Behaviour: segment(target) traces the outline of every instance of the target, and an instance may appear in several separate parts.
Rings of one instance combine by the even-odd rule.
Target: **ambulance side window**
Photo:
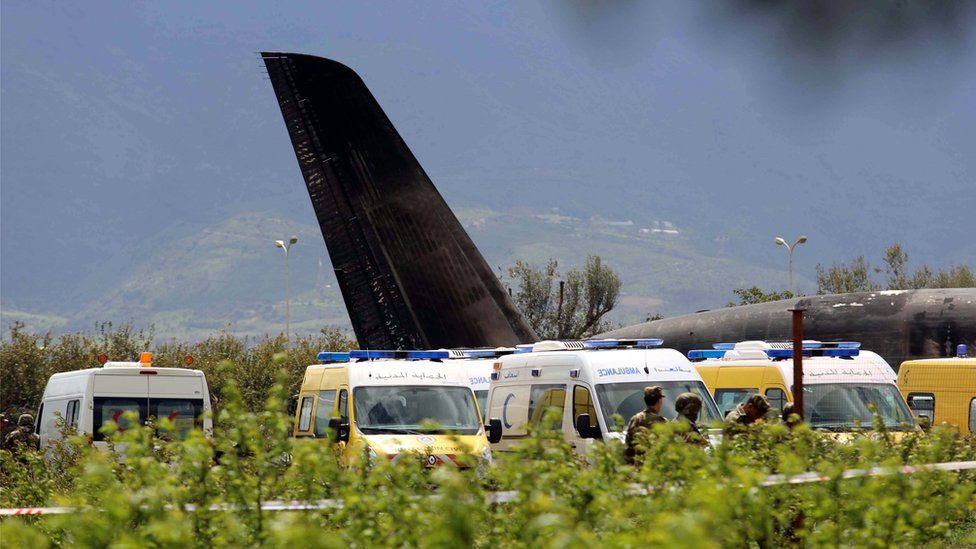
[[[976,398],[972,398],[970,402],[969,411],[969,418],[968,422],[969,428],[970,433],[976,433]]]
[[[327,436],[328,425],[333,413],[336,397],[336,389],[324,390],[319,392],[319,399],[315,417],[315,434],[318,436]]]
[[[590,427],[595,427],[598,425],[596,413],[592,398],[589,390],[585,387],[578,385],[574,387],[573,400],[574,413],[573,414],[574,421],[580,414],[589,414],[589,423]]]
[[[299,422],[298,431],[308,431],[311,426],[311,421],[312,409],[314,397],[312,396],[304,396],[301,401]]]
[[[65,424],[70,427],[76,429],[78,425],[78,410],[80,401],[76,399],[68,402],[67,407],[65,419]]]
[[[339,399],[338,410],[340,418],[344,421],[348,421],[348,397],[346,389],[342,389],[339,395]]]
[[[787,401],[786,394],[782,389],[776,388],[770,388],[765,391],[765,395],[770,403],[770,408],[780,411],[783,409]]]
[[[921,393],[911,392],[906,399],[909,407],[916,416],[921,417],[926,417],[932,423],[934,423],[935,397],[934,393]]]
[[[553,428],[558,429],[562,429],[562,419],[565,403],[566,389],[566,385],[548,384],[531,385],[530,400],[528,408],[528,423],[531,425],[538,425],[542,420],[548,410],[556,410],[558,413],[558,420],[553,424]]]

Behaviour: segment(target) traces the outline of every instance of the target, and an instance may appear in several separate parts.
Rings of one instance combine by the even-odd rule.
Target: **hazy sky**
[[[4,1],[1,8],[0,203],[2,297],[19,302],[86,275],[86,263],[110,261],[121,267],[150,240],[183,233],[225,214],[265,208],[310,223],[314,218],[258,51],[296,51],[338,59],[360,73],[450,204],[503,206],[530,184],[551,192],[551,205],[609,217],[647,215],[693,227],[696,215],[722,216],[744,226],[738,237],[763,240],[747,253],[758,263],[782,265],[784,253],[771,244],[772,235],[812,237],[796,265],[810,273],[814,264],[864,253],[876,262],[884,244],[904,242],[914,258],[941,266],[974,259],[976,246],[976,44],[971,28],[974,12],[950,1],[931,11],[903,1],[904,13],[838,10],[845,2],[808,2],[813,11],[782,7],[787,2],[516,2],[494,5],[446,2],[166,3]],[[710,227],[702,242],[722,237],[723,227]]]

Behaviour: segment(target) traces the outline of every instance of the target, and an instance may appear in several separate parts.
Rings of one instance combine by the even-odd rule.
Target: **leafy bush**
[[[328,441],[290,438],[291,418],[283,413],[295,359],[278,355],[275,379],[258,407],[247,405],[244,389],[229,375],[239,368],[224,364],[215,373],[225,375],[215,435],[211,440],[196,432],[185,440],[153,439],[154,425],[110,434],[110,439],[124,454],[94,451],[81,437],[73,437],[47,461],[34,454],[15,457],[0,451],[0,506],[63,505],[80,508],[77,514],[7,518],[0,523],[3,545],[37,547],[53,545],[210,546],[242,545],[389,546],[625,546],[673,544],[708,547],[733,546],[843,545],[876,546],[970,543],[976,518],[976,485],[973,472],[922,471],[915,474],[838,479],[844,469],[938,461],[976,459],[976,444],[943,427],[897,440],[886,433],[859,436],[843,445],[802,425],[792,430],[780,424],[764,425],[708,451],[680,442],[681,423],[660,426],[641,441],[645,457],[639,468],[624,464],[620,443],[596,444],[587,460],[579,458],[549,423],[533,430],[516,451],[498,456],[488,470],[424,469],[417,461],[379,462],[359,469],[341,469]],[[259,509],[258,502],[277,499],[311,502],[328,499],[343,505],[319,510],[270,512]],[[770,473],[790,474],[813,470],[835,479],[811,484],[762,486]],[[506,493],[510,500],[493,504],[486,499],[490,493]],[[210,510],[211,505],[229,505],[232,510]]]
[[[260,410],[275,380],[275,371],[283,367],[288,373],[285,387],[296,392],[307,365],[315,363],[318,351],[345,350],[356,347],[356,343],[338,329],[325,328],[316,336],[295,337],[290,342],[282,335],[256,340],[224,333],[213,335],[197,343],[165,342],[153,346],[153,331],[134,330],[130,325],[115,327],[110,321],[97,325],[95,334],[79,333],[65,334],[56,339],[50,333],[39,335],[28,332],[21,323],[11,324],[9,336],[0,342],[0,410],[12,418],[10,429],[15,425],[17,414],[34,412],[38,407],[48,378],[55,373],[98,367],[98,356],[104,354],[112,361],[136,361],[142,351],[153,351],[153,365],[161,367],[187,367],[182,360],[191,355],[194,360],[190,367],[204,371],[212,394],[220,395],[227,380],[232,376],[236,379],[245,406],[250,410]],[[232,368],[220,368],[223,361],[230,361]],[[275,363],[275,356],[285,357],[281,363]]]

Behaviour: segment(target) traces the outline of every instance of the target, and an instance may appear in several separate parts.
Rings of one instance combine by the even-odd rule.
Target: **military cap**
[[[760,413],[765,414],[767,413],[770,407],[770,404],[768,400],[764,395],[758,394],[754,394],[746,401],[757,409]]]
[[[687,416],[692,416],[697,414],[702,408],[702,399],[693,393],[687,392],[677,396],[674,406],[677,412]]]

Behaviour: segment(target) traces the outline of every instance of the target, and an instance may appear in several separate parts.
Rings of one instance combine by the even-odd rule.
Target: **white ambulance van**
[[[152,366],[150,353],[142,353],[139,362],[110,362],[102,359],[103,367],[55,374],[48,380],[37,416],[35,428],[42,450],[62,438],[59,419],[79,433],[90,436],[95,446],[103,448],[108,445],[100,429],[113,420],[122,429],[132,426],[126,412],[135,412],[141,424],[151,418],[167,418],[175,424],[175,436],[184,438],[191,429],[202,428],[208,436],[212,435],[211,404],[207,382],[202,371],[178,368],[160,368]]]
[[[534,344],[529,352],[523,347],[516,353],[498,358],[491,374],[491,387],[488,398],[489,432],[494,449],[505,451],[527,436],[527,427],[539,424],[547,410],[555,410],[559,418],[556,426],[578,454],[585,455],[594,440],[624,439],[627,420],[644,408],[643,389],[656,384],[664,389],[665,398],[661,414],[668,419],[675,419],[674,402],[681,393],[690,392],[700,396],[703,405],[698,422],[704,426],[722,419],[700,376],[685,356],[676,350],[652,348],[662,344],[660,339],[633,340],[545,341]]]
[[[858,342],[823,342],[807,340],[803,342],[803,391],[804,419],[812,428],[838,432],[871,430],[875,409],[889,430],[915,430],[915,422],[896,384],[896,374],[888,363],[874,352],[861,350]],[[726,413],[755,393],[764,394],[771,402],[771,414],[793,400],[793,351],[791,342],[744,341],[746,342],[716,344],[713,349],[689,351],[688,356],[692,359],[722,412]]]
[[[458,358],[453,355],[459,351],[464,357],[460,360],[452,360],[452,364],[457,365],[465,371],[470,385],[475,394],[483,422],[487,422],[487,401],[490,388],[490,378],[493,366],[499,357],[514,353],[515,349],[502,347],[493,349],[463,349],[452,351],[452,358]]]

